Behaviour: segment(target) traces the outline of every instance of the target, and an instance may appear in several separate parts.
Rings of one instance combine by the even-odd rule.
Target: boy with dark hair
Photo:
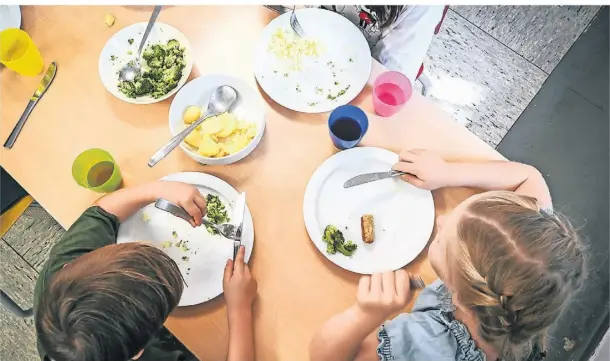
[[[174,347],[172,351],[156,337],[167,317],[178,304],[183,290],[183,280],[176,263],[163,252],[154,247],[141,243],[115,244],[119,224],[141,208],[161,197],[181,206],[193,216],[192,226],[199,226],[206,211],[205,199],[194,186],[182,183],[158,181],[118,191],[101,198],[94,206],[85,211],[53,248],[37,282],[35,293],[35,321],[38,338],[38,347],[42,361],[124,361],[133,360],[178,361],[193,356]],[[224,283],[229,318],[230,336],[228,360],[253,360],[253,348],[251,305],[256,293],[256,283],[250,275],[242,247],[235,262],[228,261]],[[230,317],[237,313],[241,317]]]

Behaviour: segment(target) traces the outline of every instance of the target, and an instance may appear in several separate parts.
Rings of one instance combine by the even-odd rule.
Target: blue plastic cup
[[[349,105],[344,105],[336,108],[330,115],[328,121],[329,131],[331,139],[336,148],[343,150],[352,148],[358,145],[368,130],[368,118],[363,110],[355,106]]]

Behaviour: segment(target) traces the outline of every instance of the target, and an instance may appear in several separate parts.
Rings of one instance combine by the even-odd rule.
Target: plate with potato
[[[251,153],[261,140],[265,127],[265,117],[263,104],[259,94],[242,80],[224,75],[209,75],[196,78],[185,85],[177,94],[170,107],[169,116],[170,133],[174,136],[198,119],[205,111],[212,92],[221,85],[228,85],[234,88],[239,95],[236,103],[229,112],[207,119],[185,138],[180,146],[184,152],[199,163],[212,165],[229,164],[239,161]]]
[[[305,191],[303,209],[305,225],[311,240],[320,253],[332,262],[342,268],[360,274],[369,274],[400,269],[417,258],[429,242],[433,229],[435,217],[434,202],[430,191],[417,188],[399,178],[389,178],[345,189],[343,183],[355,176],[368,173],[389,171],[399,158],[398,154],[385,149],[370,147],[359,147],[337,153],[322,163],[311,177]]]

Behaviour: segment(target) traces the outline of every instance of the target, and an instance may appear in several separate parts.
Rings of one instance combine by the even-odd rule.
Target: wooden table
[[[257,360],[308,360],[307,347],[313,333],[324,321],[353,302],[358,276],[334,266],[317,252],[307,236],[302,215],[303,194],[309,178],[321,162],[335,152],[328,135],[326,114],[313,115],[296,113],[283,108],[261,93],[267,108],[267,127],[261,143],[249,157],[231,166],[201,166],[178,149],[151,170],[146,161],[170,136],[167,119],[170,100],[152,105],[132,105],[116,99],[105,90],[98,76],[98,56],[107,39],[118,30],[134,22],[147,21],[152,7],[42,7],[23,7],[23,28],[28,31],[40,49],[46,63],[58,61],[58,73],[53,85],[35,109],[12,150],[0,149],[1,165],[64,227],[68,227],[99,195],[79,187],[71,178],[71,163],[80,152],[91,147],[100,147],[111,152],[120,165],[126,186],[153,180],[174,172],[201,171],[220,177],[238,189],[248,191],[248,203],[254,218],[256,237],[251,267],[259,283],[258,296],[254,309]],[[253,50],[261,30],[277,14],[260,6],[190,7],[168,6],[158,20],[170,24],[186,34],[193,46],[195,63],[191,77],[213,73],[224,73],[243,78],[257,89],[252,68]],[[369,131],[363,143],[396,151],[402,148],[428,148],[439,152],[448,159],[503,159],[500,155],[420,95],[414,95],[399,115],[384,119],[371,114]],[[168,328],[202,360],[220,360],[225,358],[228,332],[224,299],[220,297],[205,304],[176,310],[167,321]],[[40,79],[22,77],[4,68],[1,75],[0,138],[6,139]],[[445,189],[433,193],[437,215],[445,213],[475,190]],[[429,282],[436,278],[424,252],[406,268]],[[353,103],[372,113],[371,90],[368,86]],[[105,29],[104,16],[113,12],[117,20],[113,28]],[[375,61],[372,78],[384,69]]]

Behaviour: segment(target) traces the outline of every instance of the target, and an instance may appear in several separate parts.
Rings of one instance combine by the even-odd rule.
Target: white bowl
[[[182,142],[180,146],[189,156],[201,164],[214,165],[225,165],[239,161],[251,153],[259,143],[263,135],[265,127],[265,116],[263,104],[259,94],[242,80],[226,75],[216,74],[203,76],[192,80],[183,87],[172,101],[169,112],[169,123],[170,131],[173,137],[183,130],[185,126],[183,119],[183,114],[186,108],[192,105],[197,105],[205,112],[212,93],[218,86],[228,85],[234,88],[238,94],[237,102],[230,111],[239,119],[256,124],[257,131],[256,135],[246,147],[237,153],[218,158],[212,158],[201,156],[194,147]]]
[[[147,25],[146,21],[125,27],[113,35],[107,42],[101,52],[98,62],[99,75],[106,89],[114,96],[126,102],[136,104],[150,104],[162,101],[168,98],[177,92],[186,82],[191,72],[193,65],[193,60],[192,51],[190,43],[184,34],[170,25],[156,22],[151,31],[144,49],[149,45],[160,43],[167,43],[168,40],[175,39],[179,41],[181,46],[185,48],[185,55],[186,65],[177,86],[161,98],[156,99],[150,96],[144,96],[136,98],[129,98],[119,91],[118,86],[119,82],[118,77],[118,71],[129,61],[135,58],[142,37]],[[110,60],[113,55],[119,58],[114,61]],[[127,41],[134,38],[134,42],[130,45]],[[130,49],[132,51],[132,55],[127,54]]]

